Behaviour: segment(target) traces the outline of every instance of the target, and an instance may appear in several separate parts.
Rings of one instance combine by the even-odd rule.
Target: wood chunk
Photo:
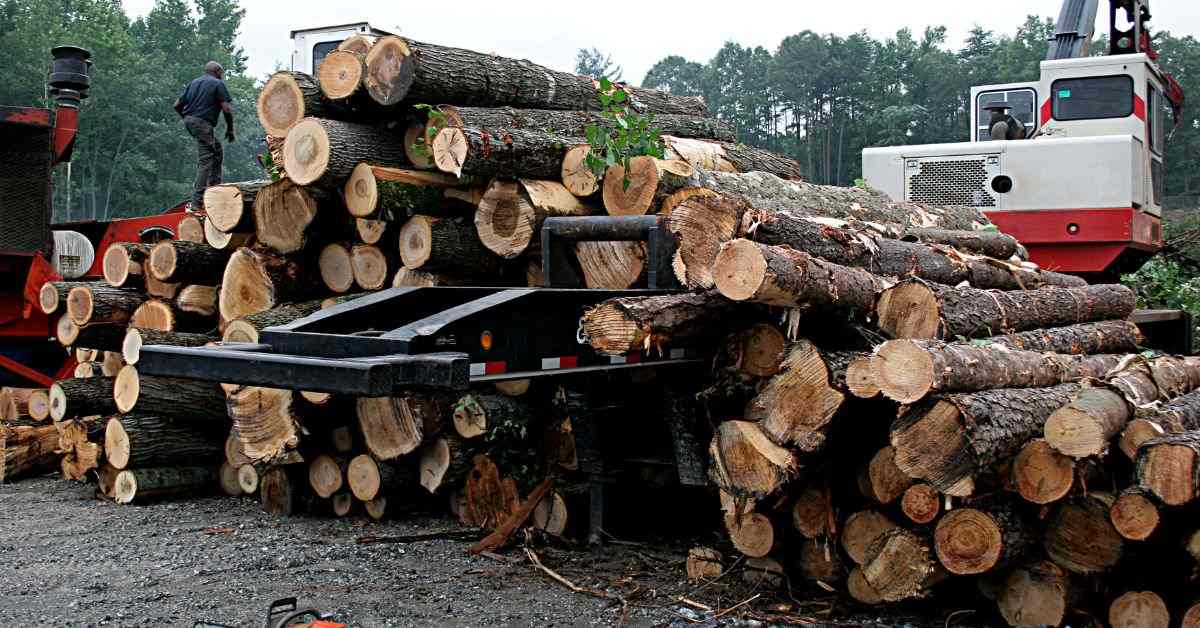
[[[65,300],[67,314],[74,323],[81,326],[91,323],[122,323],[129,320],[133,312],[146,298],[138,291],[125,288],[114,288],[105,283],[94,284],[76,284],[69,291]]]
[[[770,518],[761,513],[753,512],[740,515],[734,514],[728,515],[725,520],[726,529],[735,548],[745,556],[761,558],[767,556],[775,547],[777,541],[774,526]]]
[[[1012,465],[1012,481],[1020,495],[1027,501],[1037,504],[1048,504],[1063,498],[1069,493],[1074,484],[1075,464],[1073,459],[1058,452],[1043,439],[1034,439],[1024,446],[1014,459]]]
[[[330,188],[341,186],[350,176],[355,166],[364,161],[383,166],[405,166],[407,162],[403,146],[403,133],[372,125],[315,118],[307,118],[295,124],[288,132],[283,151],[283,166],[292,182],[297,185]]]
[[[502,395],[472,393],[460,397],[454,405],[453,414],[453,424],[458,436],[464,439],[473,439],[489,434],[494,438],[514,429],[520,429],[531,422],[533,411],[523,400]]]
[[[227,323],[222,338],[223,342],[234,342],[257,343],[259,338],[259,331],[267,327],[286,324],[307,316],[320,310],[322,306],[319,300],[285,304],[233,320]]]
[[[894,528],[884,533],[873,542],[867,552],[862,567],[865,580],[879,595],[882,600],[892,602],[918,597],[926,587],[927,580],[934,574],[936,564],[927,543],[916,534],[902,528]]]
[[[110,286],[135,288],[143,285],[143,265],[150,252],[151,247],[147,244],[137,243],[113,243],[106,251],[102,261],[102,274]]]
[[[793,527],[805,538],[817,538],[825,534],[828,530],[832,515],[830,511],[829,497],[825,490],[814,487],[808,487],[798,495],[792,509],[792,519]]]
[[[151,251],[148,264],[149,272],[158,280],[166,283],[205,284],[209,285],[214,284],[223,271],[232,251],[211,248],[207,243],[176,240],[164,240],[155,245]]]
[[[300,512],[304,482],[301,465],[295,464],[269,467],[261,476],[259,486],[260,501],[265,512],[275,516],[290,516]]]
[[[622,355],[652,347],[668,346],[673,342],[705,337],[712,334],[712,320],[729,316],[734,308],[729,302],[712,293],[697,294],[687,293],[675,295],[663,295],[643,297],[619,297],[605,301],[585,313],[582,324],[589,344],[598,351],[607,355]]]
[[[220,315],[222,319],[231,321],[265,311],[296,299],[311,291],[311,282],[295,261],[268,253],[241,247],[233,254],[225,268],[219,300]]]
[[[400,254],[405,267],[430,272],[443,271],[467,275],[489,275],[498,272],[501,259],[481,243],[475,229],[450,219],[419,215],[409,219],[400,231]]]
[[[250,386],[238,386],[227,392],[226,403],[228,415],[232,420],[234,430],[242,445],[244,455],[254,461],[271,461],[283,459],[299,443],[299,433],[296,419],[292,411],[293,391]]]

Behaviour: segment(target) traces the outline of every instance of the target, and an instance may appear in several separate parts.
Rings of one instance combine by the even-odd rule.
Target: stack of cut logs
[[[802,578],[874,605],[978,588],[1011,625],[1058,625],[1078,611],[1124,626],[1200,625],[1196,578],[1200,538],[1200,360],[1140,353],[1132,291],[1040,269],[975,209],[894,203],[870,191],[803,184],[795,160],[742,144],[699,100],[618,84],[623,101],[661,130],[666,159],[638,156],[596,178],[586,166],[588,125],[609,126],[594,80],[511,59],[404,39],[354,36],[323,60],[316,77],[284,71],[269,78],[256,104],[279,177],[208,188],[200,241],[116,245],[104,257],[105,282],[46,284],[42,309],[60,317],[57,338],[80,362],[75,378],[56,383],[46,395],[14,389],[3,396],[8,473],[45,467],[48,432],[37,420],[52,416],[59,465],[69,479],[95,471],[103,492],[122,502],[221,487],[232,495],[257,491],[269,512],[320,511],[340,516],[359,508],[376,519],[435,494],[463,520],[489,529],[524,515],[552,534],[566,530],[577,466],[569,406],[557,385],[516,381],[447,396],[416,391],[390,398],[365,398],[148,377],[136,371],[141,346],[257,342],[259,331],[385,286],[541,285],[540,224],[548,216],[660,214],[678,244],[673,269],[686,292],[607,300],[585,313],[582,333],[595,351],[612,356],[663,351],[672,346],[718,346],[711,376],[672,399],[673,424],[709,450],[675,439],[681,475],[698,464],[718,489],[730,547],[697,547],[688,559],[690,577],[716,577],[743,555],[744,577],[771,585]],[[646,248],[639,242],[580,242],[574,247],[579,273],[588,288],[646,287]]]

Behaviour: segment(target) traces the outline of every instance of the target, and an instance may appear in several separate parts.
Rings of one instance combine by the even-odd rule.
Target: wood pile
[[[1200,360],[1141,353],[1132,291],[1038,268],[976,209],[896,203],[867,190],[805,184],[793,159],[745,146],[697,100],[618,84],[620,96],[664,133],[665,159],[641,155],[596,177],[585,167],[588,125],[610,125],[593,80],[520,61],[394,37],[354,37],[326,58],[317,77],[282,71],[269,79],[256,104],[282,177],[209,187],[200,242],[124,243],[104,255],[105,282],[48,282],[40,295],[44,312],[59,317],[57,339],[83,359],[76,378],[56,383],[44,403],[54,423],[65,476],[97,475],[103,493],[123,503],[219,488],[230,495],[257,493],[270,514],[364,512],[374,519],[439,502],[467,523],[501,531],[530,522],[553,535],[579,529],[582,473],[572,421],[578,407],[556,382],[512,381],[448,395],[417,391],[379,399],[139,376],[139,351],[146,345],[202,346],[210,342],[257,342],[260,331],[386,286],[540,286],[540,225],[549,216],[658,214],[677,240],[673,269],[685,292],[607,300],[585,313],[581,335],[596,352],[617,358],[694,344],[718,347],[703,381],[655,380],[680,477],[694,476],[716,487],[729,547],[695,549],[688,560],[688,574],[710,578],[742,554],[748,579],[775,585],[805,580],[872,606],[979,590],[1010,625],[1058,625],[1080,612],[1121,625],[1167,626],[1195,614],[1196,570],[1200,557]],[[588,288],[646,287],[646,250],[642,242],[581,242],[574,259]],[[22,453],[9,468],[42,464],[35,453]],[[12,392],[0,410],[33,406]]]

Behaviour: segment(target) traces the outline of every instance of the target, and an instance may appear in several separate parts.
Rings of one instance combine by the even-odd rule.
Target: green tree
[[[606,78],[613,82],[620,82],[622,78],[622,68],[614,63],[610,55],[605,54],[596,48],[581,48],[577,51],[575,73],[596,78]]]

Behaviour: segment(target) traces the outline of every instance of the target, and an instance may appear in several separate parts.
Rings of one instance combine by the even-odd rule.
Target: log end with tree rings
[[[418,269],[429,260],[432,253],[433,239],[432,226],[438,219],[426,216],[417,215],[406,221],[399,234],[399,247],[402,260],[404,266],[411,269]]]
[[[1055,563],[1073,573],[1090,574],[1105,571],[1118,563],[1124,551],[1124,541],[1110,521],[1109,506],[1104,500],[1105,494],[1093,493],[1063,504],[1047,520],[1043,542],[1047,554]]]
[[[58,308],[60,304],[60,296],[58,288],[51,282],[45,282],[39,290],[39,305],[43,313],[47,315],[53,314]]]
[[[881,392],[874,369],[875,368],[873,359],[869,357],[863,357],[852,360],[846,367],[846,386],[851,395],[857,398],[866,399],[876,398]]]
[[[410,453],[417,449],[423,441],[425,427],[404,397],[359,397],[356,402],[356,413],[360,430],[369,451],[377,457],[384,460],[391,460]]]
[[[901,509],[905,516],[915,523],[921,525],[929,524],[936,519],[940,512],[941,502],[941,496],[936,489],[924,483],[910,485],[905,491],[901,499]]]
[[[117,469],[124,469],[128,466],[130,458],[130,440],[120,419],[114,417],[107,421],[104,432],[104,453],[110,465]]]
[[[231,321],[273,308],[277,303],[277,297],[271,277],[264,268],[259,255],[248,249],[243,248],[238,250],[230,257],[222,277],[219,304],[220,317],[224,320]]]
[[[309,485],[320,498],[329,498],[343,487],[344,480],[342,470],[337,461],[329,455],[319,455],[309,463],[308,472]]]
[[[391,286],[395,288],[404,287],[431,287],[444,285],[441,277],[437,274],[416,269],[411,269],[407,267],[401,267],[396,273],[393,278]]]
[[[512,259],[525,252],[534,238],[537,219],[536,210],[518,183],[497,180],[490,184],[479,202],[475,216],[475,228],[481,242],[489,249],[505,259]]]
[[[79,337],[81,329],[68,315],[61,316],[56,324],[55,333],[59,343],[66,347],[72,346]]]
[[[362,59],[352,51],[336,50],[329,53],[321,62],[316,73],[316,78],[323,94],[330,100],[341,100],[349,97],[357,91],[363,80],[365,68]]]
[[[325,286],[331,291],[338,294],[346,293],[353,287],[355,278],[350,249],[346,244],[339,242],[332,242],[323,247],[318,257],[318,267],[320,276]]]
[[[650,156],[639,156],[631,159],[628,174],[622,164],[615,164],[606,170],[602,186],[603,205],[609,215],[645,215],[654,211],[664,173],[679,177],[687,177],[693,175],[694,169],[685,162],[677,160],[660,160]]]
[[[378,290],[384,287],[388,278],[388,259],[380,248],[369,244],[357,244],[352,247],[351,254],[351,264],[354,283],[364,290],[371,291]]]
[[[198,243],[205,243],[203,223],[196,215],[187,215],[182,218],[178,224],[176,237],[178,241],[182,241]]]
[[[368,454],[361,454],[351,459],[345,473],[345,481],[353,495],[358,499],[365,502],[378,497],[382,484],[382,477],[378,462]]]
[[[113,393],[113,397],[118,409],[122,413],[128,413],[135,407],[140,393],[140,376],[135,366],[127,365],[120,370],[115,379]]]
[[[362,34],[355,34],[345,39],[338,45],[337,50],[342,51],[347,51],[365,55],[368,53],[376,40],[374,36]]]
[[[461,129],[453,127],[446,127],[437,133],[429,147],[432,157],[433,163],[438,170],[461,177],[463,166],[467,159],[471,147],[465,134]]]
[[[813,487],[808,487],[798,496],[791,510],[793,527],[805,538],[816,538],[825,534],[828,529],[830,516],[827,495],[823,490]]]
[[[301,249],[307,240],[308,229],[316,217],[318,209],[317,201],[308,190],[286,179],[282,179],[263,188],[256,196],[253,208],[255,228],[255,235],[257,242],[283,254],[292,253]]]
[[[178,259],[173,240],[164,240],[155,245],[151,250],[149,258],[149,270],[154,277],[164,282],[171,281],[176,271]]]
[[[720,193],[706,188],[694,187],[687,187],[674,192],[665,198],[662,202],[659,213],[665,216],[669,216],[675,208],[692,198],[715,198],[720,196]]]
[[[716,550],[708,547],[693,547],[689,551],[686,563],[686,572],[689,581],[696,582],[711,580],[721,575],[724,570],[721,553]]]
[[[354,501],[353,495],[348,491],[344,491],[336,494],[331,498],[331,510],[336,517],[344,517],[350,514],[353,509]]]
[[[307,185],[319,180],[329,166],[331,146],[328,133],[317,119],[307,118],[295,124],[287,134],[283,150],[284,166],[291,181],[297,185]]]
[[[109,351],[104,351],[104,358],[101,362],[101,374],[108,377],[114,377],[125,364],[121,352]]]
[[[238,467],[238,483],[243,493],[249,495],[258,492],[260,485],[260,475],[257,468],[251,464],[246,464]]]
[[[740,367],[743,372],[756,377],[764,377],[777,374],[785,356],[788,344],[787,339],[776,326],[764,323],[755,326],[742,335],[742,340],[740,348]]]
[[[1128,491],[1116,497],[1109,511],[1110,519],[1117,532],[1124,538],[1136,541],[1142,541],[1148,539],[1157,528],[1160,521],[1160,515],[1158,507],[1148,496],[1136,491]]]
[[[873,543],[885,533],[896,528],[896,524],[883,514],[872,510],[866,510],[851,514],[842,525],[841,543],[848,556],[857,564],[864,564],[868,557],[868,551]]]
[[[995,567],[1001,555],[1004,544],[1004,531],[990,515],[982,511],[970,508],[959,508],[951,511],[941,518],[935,529],[935,550],[941,563],[952,573],[960,575],[970,575],[984,573]]]
[[[175,329],[175,316],[170,303],[155,299],[151,299],[142,304],[135,311],[129,322],[132,327],[162,331],[171,331]]]
[[[405,154],[412,166],[421,170],[431,170],[435,168],[435,164],[432,158],[431,142],[430,138],[435,136],[440,129],[432,127],[433,121],[431,120],[427,123],[413,122],[406,128],[403,141]]]
[[[227,461],[221,461],[218,471],[218,483],[222,493],[228,496],[241,496],[243,492],[238,481],[238,468],[233,466]]]
[[[644,275],[647,255],[645,244],[641,242],[623,241],[584,241],[575,243],[575,252],[583,275],[585,286],[590,289],[624,290],[634,287]]]
[[[634,319],[626,313],[623,307],[616,301],[605,301],[586,313],[583,323],[590,345],[600,353],[613,356],[621,356],[640,348],[648,335]]]
[[[383,220],[377,220],[358,218],[355,221],[355,229],[358,236],[361,241],[366,244],[379,244],[385,233],[390,223]]]
[[[30,417],[36,421],[43,421],[50,417],[50,403],[48,390],[38,390],[31,392],[28,403],[28,410]]]
[[[102,273],[105,280],[110,286],[121,287],[128,281],[130,274],[130,267],[132,262],[128,250],[123,246],[112,245],[108,247],[102,259]],[[49,284],[45,284],[39,294],[39,300],[45,299],[42,295]],[[43,311],[47,304],[43,301],[41,303]],[[55,300],[58,294],[55,292]]]
[[[586,163],[587,156],[591,151],[591,145],[583,144],[568,149],[563,159],[561,170],[561,179],[564,186],[574,195],[578,197],[587,197],[599,190],[600,184],[597,178]]]
[[[1098,456],[1108,448],[1110,434],[1105,431],[1107,425],[1115,426],[1126,423],[1130,412],[1129,404],[1121,394],[1106,387],[1090,387],[1078,392],[1070,403],[1054,412],[1047,420],[1043,431],[1046,442],[1059,452],[1075,458]]]
[[[1012,482],[1021,496],[1027,501],[1037,504],[1049,504],[1065,497],[1074,485],[1075,467],[1074,460],[1054,449],[1045,439],[1035,439],[1024,446],[1013,461],[1011,470]]]
[[[1129,591],[1116,598],[1109,606],[1108,615],[1109,625],[1115,628],[1169,628],[1171,624],[1169,610],[1160,595],[1150,591]]]
[[[935,292],[922,282],[910,281],[901,283],[885,290],[880,295],[876,308],[876,312],[879,329],[892,338],[902,339],[908,338],[919,339],[939,338],[941,325],[939,302]]]
[[[932,392],[936,377],[934,362],[929,352],[910,340],[891,340],[882,344],[873,360],[875,381],[883,395],[899,403],[910,404],[920,400]]]
[[[1154,444],[1159,441],[1151,441],[1139,450],[1137,461],[1137,479],[1140,486],[1156,495],[1167,506],[1180,506],[1195,500],[1199,492],[1196,482],[1197,451],[1191,447],[1175,444]]]
[[[725,421],[718,426],[710,446],[711,467],[710,474],[718,487],[735,494],[760,497],[772,494],[794,476],[798,466],[797,459],[791,451],[773,443],[756,422],[740,421]]]
[[[389,501],[386,496],[380,496],[363,502],[364,510],[371,519],[378,521],[384,519],[388,511]]]
[[[85,362],[77,364],[74,370],[73,375],[74,378],[89,378],[98,375],[94,362]]]
[[[214,286],[196,285],[187,285],[180,290],[175,300],[175,306],[181,312],[188,313],[204,317],[213,317],[217,314],[218,288]]]
[[[1197,601],[1185,610],[1180,627],[1181,628],[1200,628],[1200,601]]]
[[[877,452],[869,462],[861,479],[865,483],[864,492],[865,496],[881,504],[890,504],[901,498],[913,480],[903,473],[895,464],[895,452],[893,447],[887,446]]]
[[[259,338],[259,333],[257,328],[251,323],[243,319],[239,319],[228,322],[222,335],[222,341],[229,343],[257,343]]]
[[[292,73],[286,72],[277,72],[270,77],[260,92],[256,102],[258,118],[268,136],[285,137],[291,128],[306,117],[304,96]]]
[[[204,221],[204,230],[205,242],[211,247],[218,250],[235,249],[247,244],[252,236],[252,234],[244,233],[231,233],[224,232],[218,229],[213,225],[212,219]]]
[[[767,556],[774,547],[776,542],[774,526],[770,518],[761,513],[752,512],[744,515],[727,515],[725,523],[731,540],[735,548],[745,556],[759,558]]]
[[[243,196],[243,190],[237,185],[228,184],[207,187],[204,193],[204,200],[207,225],[221,232],[232,232],[243,220],[246,206]]]
[[[1066,573],[1054,563],[1047,561],[1039,561],[1030,565],[1013,569],[1000,587],[997,604],[1004,619],[1010,626],[1061,626],[1068,604],[1069,584]]]
[[[475,438],[486,434],[488,430],[487,414],[486,410],[476,396],[468,394],[459,399],[454,408],[453,415],[453,422],[455,430],[459,436],[465,439]]]
[[[863,564],[864,577],[884,601],[901,601],[918,596],[925,587],[925,583],[934,570],[936,561],[930,556],[930,550],[917,534],[902,528],[895,528],[886,532],[871,544]]]
[[[756,243],[749,240],[740,239],[724,244],[714,262],[712,270],[713,280],[719,292],[728,299],[735,301],[745,301],[755,296],[763,284],[767,274],[767,261]]]
[[[343,188],[343,196],[345,205],[350,215],[359,218],[371,216],[376,212],[379,200],[378,185],[373,169],[369,163],[363,162],[356,165]]]
[[[179,283],[169,283],[163,282],[154,277],[151,273],[145,273],[144,277],[146,289],[146,293],[150,296],[165,299],[174,299],[180,287]]]
[[[847,591],[854,600],[866,605],[878,605],[883,603],[883,599],[880,595],[866,580],[861,566],[855,566],[850,572],[847,578]]]
[[[553,536],[562,537],[566,532],[569,521],[569,512],[566,501],[560,493],[552,490],[544,496],[534,509],[531,518],[534,527]]]
[[[417,60],[404,40],[396,36],[385,36],[376,40],[366,55],[367,75],[365,81],[365,86],[373,100],[382,105],[394,105],[404,99],[413,83]]]
[[[72,288],[68,293],[66,301],[66,310],[71,320],[80,325],[86,324],[91,320],[94,310],[94,296],[91,289],[86,286],[77,286]]]
[[[1138,450],[1145,442],[1163,435],[1165,431],[1157,422],[1146,419],[1134,419],[1127,424],[1122,432],[1118,442],[1119,447],[1126,457],[1131,460],[1136,459]]]

